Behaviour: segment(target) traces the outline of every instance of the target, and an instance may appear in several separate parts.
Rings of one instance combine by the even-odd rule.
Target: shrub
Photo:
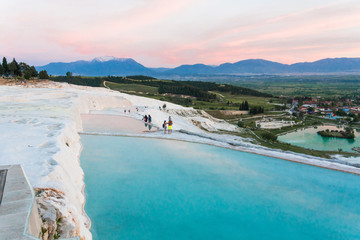
[[[31,78],[31,72],[30,71],[26,71],[24,74],[24,78],[28,80]]]
[[[264,132],[266,133],[262,133],[261,136],[263,139],[274,142],[277,141],[277,136],[274,134],[270,132]]]
[[[40,71],[39,75],[39,79],[49,79],[49,77],[46,70],[41,70],[43,71]]]

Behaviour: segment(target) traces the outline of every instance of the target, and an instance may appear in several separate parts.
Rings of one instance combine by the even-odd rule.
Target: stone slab
[[[2,201],[4,190],[7,174],[7,171],[9,170],[6,169],[2,169],[4,170],[0,170],[0,206]]]

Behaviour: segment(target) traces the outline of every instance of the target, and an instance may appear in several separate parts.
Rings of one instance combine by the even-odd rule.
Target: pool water
[[[320,126],[316,129],[313,127],[299,130],[295,132],[291,132],[284,135],[279,136],[277,140],[288,143],[305,148],[318,150],[329,151],[337,151],[340,149],[347,152],[356,152],[351,149],[354,147],[360,147],[360,134],[358,130],[354,130],[355,135],[355,139],[335,138],[323,137],[316,132],[327,129],[334,130],[344,130],[343,128],[339,128],[336,126],[332,126]]]
[[[360,176],[304,165],[268,157],[200,144],[176,141],[142,138],[82,135],[82,142],[84,147],[81,157],[81,165],[85,173],[86,212],[92,221],[91,231],[95,240],[100,239],[172,240],[189,239],[260,239],[290,239],[294,240],[317,239],[360,239]]]
[[[113,134],[136,133],[145,133],[158,131],[158,129],[151,124],[146,123],[142,121],[135,119],[129,116],[112,115],[104,114],[82,114],[83,132],[86,133],[96,133]]]

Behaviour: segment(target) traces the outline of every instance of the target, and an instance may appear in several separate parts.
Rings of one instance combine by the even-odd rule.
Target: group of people
[[[165,119],[163,124],[164,134],[166,134],[166,130],[168,129],[168,134],[171,134],[172,133],[172,129],[173,123],[171,116],[169,116],[169,118],[168,123]]]
[[[143,118],[143,119],[145,122],[146,123],[151,123],[152,119],[151,115],[149,114],[150,115],[145,115]]]
[[[126,110],[127,109],[124,109],[124,113],[128,112],[129,113],[130,113],[130,109]],[[136,111],[139,112],[139,108],[137,107],[136,106]]]
[[[164,120],[163,125],[164,133],[165,135],[167,131],[169,135],[170,133],[171,135],[173,126],[173,121],[170,115],[168,121]],[[150,126],[151,126],[152,118],[150,114],[148,115],[144,115],[143,120],[145,122],[145,126],[148,127],[149,125],[149,130],[151,129]]]

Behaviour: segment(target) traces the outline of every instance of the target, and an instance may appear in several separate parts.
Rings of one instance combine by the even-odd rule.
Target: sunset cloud
[[[303,61],[311,61],[327,57],[360,57],[360,2],[352,0],[346,1],[317,0],[309,1],[262,0],[256,1],[185,0],[179,1],[153,0],[104,0],[100,1],[90,0],[54,0],[50,1],[40,0],[31,1],[17,0],[4,2],[0,19],[0,55],[17,58],[35,64],[45,64],[51,61],[72,61],[82,59],[90,59],[97,56],[131,57],[147,66],[156,67],[198,63],[217,64],[251,58],[260,58],[288,63]]]

